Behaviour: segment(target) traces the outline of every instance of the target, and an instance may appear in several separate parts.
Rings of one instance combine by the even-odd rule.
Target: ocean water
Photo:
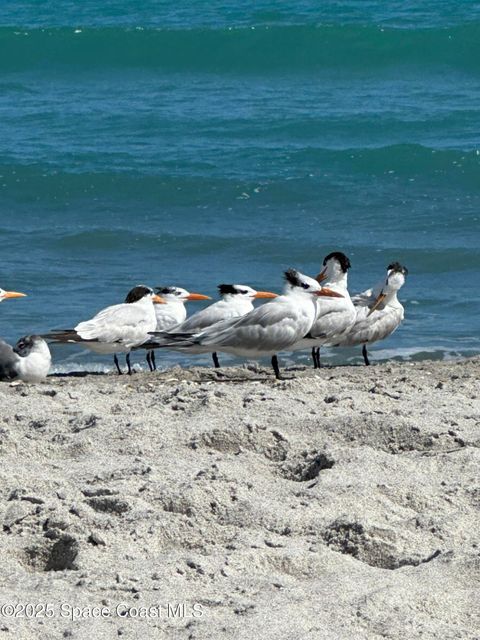
[[[480,235],[480,3],[459,1],[389,2],[361,0],[314,2],[237,1],[181,3],[148,0],[5,1],[0,4],[0,286],[27,292],[29,298],[5,302],[0,308],[0,335],[11,342],[23,334],[73,326],[105,306],[121,301],[135,283],[182,286],[214,296],[219,282],[238,282],[278,291],[282,288],[282,270],[292,265],[309,274],[317,273],[325,253],[341,249],[351,258],[350,288],[353,293],[379,281],[389,263],[398,259],[411,272],[400,296],[406,311],[405,323],[388,340],[372,347],[373,358],[442,358],[480,353],[479,253]],[[110,359],[86,353],[74,346],[52,349],[58,369],[111,367]],[[337,350],[326,353],[327,362],[359,362],[358,350]],[[191,364],[187,356],[164,352],[159,362]],[[296,354],[295,359],[307,361],[308,354]]]

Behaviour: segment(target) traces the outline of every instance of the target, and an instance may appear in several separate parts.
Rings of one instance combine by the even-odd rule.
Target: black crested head
[[[387,271],[392,271],[396,272],[401,273],[405,276],[409,275],[408,274],[408,269],[404,266],[402,265],[398,262],[393,262],[395,263],[391,263],[387,268]]]
[[[291,268],[284,272],[285,280],[290,284],[293,286],[300,287],[302,286],[302,283],[299,277],[299,272],[296,270]]]
[[[143,298],[147,295],[154,293],[152,289],[144,285],[138,285],[130,290],[125,299],[124,303],[133,303],[137,302]]]
[[[221,295],[232,294],[236,294],[240,293],[239,291],[234,285],[230,284],[219,284],[218,287],[219,292]]]
[[[336,259],[340,264],[342,270],[345,274],[351,266],[349,258],[342,252],[334,251],[329,254],[324,258],[323,262],[323,266],[325,266],[329,259]]]
[[[34,335],[28,335],[19,339],[13,349],[13,351],[19,355],[19,356],[24,357],[28,355],[33,347],[35,343],[41,337]]]
[[[163,294],[165,295],[174,294],[176,290],[175,287],[156,287],[155,290],[156,293],[161,295]]]

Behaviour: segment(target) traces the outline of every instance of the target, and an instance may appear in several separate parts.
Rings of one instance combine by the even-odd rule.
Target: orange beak
[[[197,293],[190,293],[187,297],[186,299],[191,301],[206,300],[210,300],[211,298],[209,296]]]
[[[381,304],[386,297],[386,294],[380,293],[377,297],[375,301],[370,309],[368,315],[367,313],[367,317],[371,315]]]
[[[27,294],[22,293],[13,291],[6,291],[4,294],[4,299],[11,298],[27,297],[26,296]]]
[[[324,287],[319,291],[315,293],[318,296],[329,297],[344,298],[344,296],[328,288]]]
[[[327,277],[326,274],[327,269],[326,268],[318,274],[315,279],[316,279],[318,283],[319,283],[323,282],[326,278]]]
[[[278,294],[272,293],[273,292],[261,291],[257,291],[255,295],[253,296],[255,299],[259,299],[274,298],[278,297]]]
[[[166,302],[162,297],[157,294],[155,294],[152,299],[154,304],[166,304]]]

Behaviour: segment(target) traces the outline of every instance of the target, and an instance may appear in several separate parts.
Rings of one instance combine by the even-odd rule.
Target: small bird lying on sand
[[[51,355],[47,344],[43,338],[37,335],[29,335],[19,339],[13,348],[5,342],[0,340],[0,380],[13,380],[20,379],[27,382],[38,382],[43,380],[47,377],[51,364]]]

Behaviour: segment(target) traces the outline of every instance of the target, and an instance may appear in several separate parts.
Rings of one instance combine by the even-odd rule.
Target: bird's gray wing
[[[74,329],[67,329],[65,330],[53,330],[47,334],[42,334],[41,337],[47,341],[51,342],[70,343],[79,342],[83,342],[83,340],[77,333]]]
[[[295,308],[288,304],[282,304],[272,302],[262,305],[242,317],[216,324],[212,328],[201,333],[198,337],[198,344],[223,348],[250,350],[272,351],[285,349],[299,339],[298,327],[301,322]]]
[[[155,328],[156,321],[154,315],[149,314],[144,306],[137,306],[133,304],[124,303],[106,308],[91,319],[77,324],[74,329],[83,340],[96,340],[100,343],[119,343],[130,348],[146,341],[149,331]]]
[[[221,300],[193,314],[178,326],[171,330],[176,333],[190,332],[193,333],[201,331],[219,322],[239,317],[239,314],[233,305],[227,305]]]
[[[368,306],[374,302],[375,298],[374,293],[372,288],[366,290],[351,297],[352,301],[355,306]]]
[[[372,287],[366,290],[351,297],[351,299],[355,307],[370,307],[375,301],[385,285],[385,280],[382,280]]]
[[[357,315],[357,319],[354,325],[341,341],[342,346],[353,346],[365,343],[372,343],[387,337],[397,329],[403,318],[402,310],[389,307],[382,310],[375,310],[370,316],[367,308],[362,313]]]
[[[16,366],[20,359],[20,358],[13,350],[11,346],[2,340],[0,340],[0,380],[14,380],[18,375]]]

